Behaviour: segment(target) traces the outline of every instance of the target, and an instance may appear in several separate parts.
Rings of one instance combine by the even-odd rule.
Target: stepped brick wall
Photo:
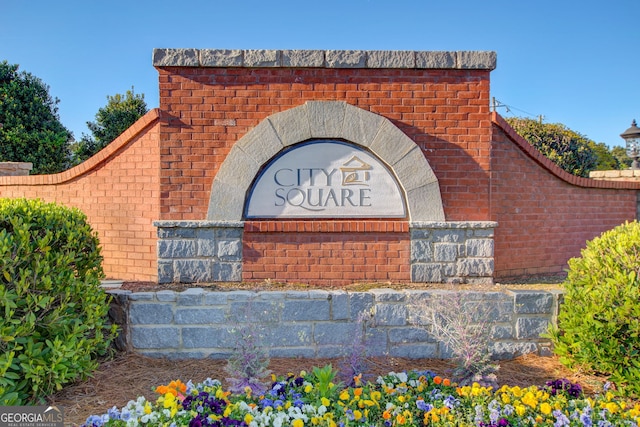
[[[617,181],[599,181],[573,176],[563,171],[531,146],[521,137],[499,115],[493,114],[493,131],[491,203],[492,219],[498,223],[495,232],[495,276],[500,277],[563,272],[569,259],[578,256],[585,243],[603,232],[623,223],[637,218],[640,183]]]
[[[89,222],[98,235],[101,242],[105,273],[108,277],[138,280],[155,280],[157,276],[156,230],[152,223],[159,215],[160,196],[159,185],[159,110],[152,110],[140,119],[106,148],[85,162],[62,173],[49,175],[15,176],[0,177],[0,197],[15,198],[19,197],[36,198],[78,208],[86,214]]]

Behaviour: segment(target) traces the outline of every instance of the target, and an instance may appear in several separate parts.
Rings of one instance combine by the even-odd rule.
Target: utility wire
[[[505,104],[493,97],[492,99],[492,103],[491,107],[494,113],[499,108],[505,108],[506,113],[511,113],[515,110],[525,114],[526,115],[533,118],[533,117],[537,118],[541,123],[544,118],[544,115],[536,115],[513,106]]]

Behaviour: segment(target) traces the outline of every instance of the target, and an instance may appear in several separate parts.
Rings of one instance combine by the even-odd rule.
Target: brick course
[[[243,281],[261,281],[268,280],[311,283],[319,286],[348,284],[360,281],[385,282],[409,282],[411,278],[410,273],[410,244],[408,224],[406,221],[247,221],[245,225],[243,241]]]

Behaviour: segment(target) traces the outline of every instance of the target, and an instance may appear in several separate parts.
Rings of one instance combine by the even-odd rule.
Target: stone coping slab
[[[169,228],[173,227],[188,228],[206,228],[211,227],[240,228],[244,227],[244,221],[205,220],[157,220],[152,223],[157,227],[162,227]],[[475,228],[479,229],[490,228],[497,228],[498,222],[488,221],[409,221],[410,228],[442,228],[446,229],[455,228]]]
[[[244,227],[244,221],[235,221],[213,220],[215,221],[207,220],[157,220],[152,222],[155,227],[172,228],[240,228]]]
[[[164,48],[155,48],[153,52],[153,67],[233,67],[256,68],[351,68],[386,69],[465,69],[492,70],[496,68],[497,56],[496,51],[398,51],[344,50],[262,50],[216,49]]]

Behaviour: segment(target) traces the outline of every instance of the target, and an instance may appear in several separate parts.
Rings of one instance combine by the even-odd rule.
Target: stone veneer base
[[[153,223],[158,229],[158,283],[238,282],[242,280],[242,240],[244,221],[157,221]],[[450,283],[493,284],[494,263],[493,258],[494,245],[493,238],[494,228],[498,225],[493,222],[411,222],[410,226],[411,250],[411,282],[438,283]]]
[[[112,317],[122,328],[120,342],[122,346],[138,353],[154,357],[183,358],[228,358],[236,344],[238,327],[252,325],[256,326],[271,357],[295,357],[316,358],[345,356],[354,350],[360,328],[364,328],[367,355],[415,358],[451,358],[452,354],[443,342],[429,332],[428,325],[414,320],[421,307],[436,298],[461,298],[472,317],[472,307],[480,302],[493,309],[488,319],[491,327],[491,352],[495,359],[510,359],[526,353],[550,354],[550,342],[540,336],[555,319],[562,296],[561,291],[510,290],[503,292],[489,292],[446,290],[407,290],[375,289],[368,292],[350,292],[338,290],[284,291],[208,291],[198,287],[181,292],[167,291],[133,293],[123,290],[113,290]]]

